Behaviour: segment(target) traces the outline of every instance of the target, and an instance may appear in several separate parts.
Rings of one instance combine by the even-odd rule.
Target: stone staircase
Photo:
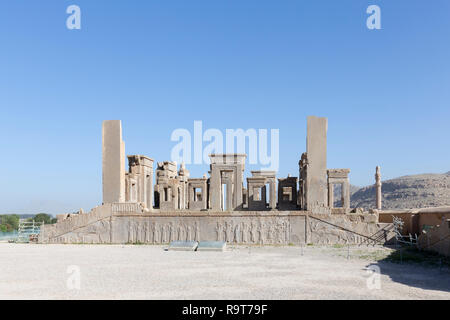
[[[112,204],[108,204],[100,206],[94,208],[88,213],[72,215],[61,221],[51,225],[45,225],[41,227],[41,231],[38,238],[38,243],[48,243],[55,239],[64,235],[68,233],[76,231],[78,229],[82,228],[99,221],[111,217],[112,211]]]

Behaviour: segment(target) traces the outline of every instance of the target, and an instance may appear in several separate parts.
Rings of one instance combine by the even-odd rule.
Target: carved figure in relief
[[[200,231],[199,226],[197,222],[195,222],[195,239],[196,241],[200,241]]]
[[[248,224],[244,222],[242,222],[242,242],[244,243],[248,243],[248,239],[249,233],[250,228]]]
[[[221,222],[217,222],[216,230],[217,236],[217,241],[224,241],[223,238],[224,227],[222,223]]]
[[[188,241],[192,241],[192,227],[189,225],[187,228],[187,237]]]
[[[240,235],[240,224],[238,224],[235,226],[234,233],[234,240],[236,243],[240,243],[241,242]]]
[[[233,227],[231,223],[232,222],[226,222],[226,241],[228,242],[232,242],[233,234]]]
[[[252,221],[251,226],[250,232],[251,234],[251,241],[252,243],[256,243],[257,241],[257,237],[258,227],[256,223],[257,222]]]
[[[151,242],[155,243],[159,243],[159,239],[158,239],[160,232],[159,234],[159,229],[158,229],[159,227],[157,223],[155,222],[153,226],[153,241]]]

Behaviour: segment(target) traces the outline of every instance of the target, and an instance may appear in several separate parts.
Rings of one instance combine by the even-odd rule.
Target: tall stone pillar
[[[226,194],[227,199],[226,208],[227,211],[233,211],[235,207],[235,198],[234,200],[233,198],[233,183],[230,181],[229,180],[226,184],[226,190],[227,196]],[[233,203],[233,199],[234,201]]]
[[[122,129],[120,120],[108,120],[103,122],[102,131],[102,171],[103,193],[103,203],[125,202],[125,145],[122,139]]]
[[[379,210],[383,209],[382,208],[382,194],[381,185],[382,187],[381,179],[380,166],[377,166],[376,169],[375,179],[376,181],[376,208]]]
[[[276,191],[276,183],[275,179],[271,179],[270,182],[269,186],[270,192],[270,196],[269,205],[270,209],[276,209],[277,196]]]
[[[327,118],[321,118],[314,116],[309,116],[307,119],[307,146],[308,170],[306,178],[306,202],[307,210],[312,210],[316,207],[327,207],[328,203],[327,188],[327,129],[328,125]]]
[[[210,189],[210,201],[211,209],[215,210],[216,211],[220,211],[222,206],[222,196],[221,192],[222,188],[221,181],[221,177],[220,170],[216,167],[212,165],[211,168]]]
[[[244,169],[243,164],[236,164],[236,166],[234,178],[233,189],[232,194],[234,195],[233,200],[233,209],[231,210],[242,210],[243,202],[243,191],[242,193],[243,185],[243,175]],[[244,160],[245,162],[245,157]]]
[[[350,208],[350,186],[349,184],[348,177],[346,183],[343,183],[342,186],[342,194],[341,192],[342,198],[342,202],[343,208],[348,209]]]

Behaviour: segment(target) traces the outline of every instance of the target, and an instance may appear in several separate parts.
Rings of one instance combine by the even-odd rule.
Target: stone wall
[[[95,208],[88,214],[75,215],[53,225],[47,225],[43,227],[39,239],[40,243],[113,243],[117,244],[132,243],[165,244],[175,240],[218,241],[240,244],[279,245],[293,244],[297,245],[309,243],[316,244],[349,244],[374,243],[370,240],[375,237],[383,243],[385,236],[380,237],[380,233],[385,225],[377,223],[377,215],[369,214],[335,214],[313,215],[305,211],[247,211],[219,212],[203,211],[199,212],[183,211],[162,212],[158,210],[152,213],[146,212],[137,204],[128,203],[110,204]]]
[[[377,216],[372,214],[333,214],[329,215],[307,215],[307,243],[324,245],[335,244],[367,244],[382,243],[390,241],[395,236],[388,224],[378,223]]]
[[[393,218],[391,217],[395,216],[401,219],[404,223],[402,231],[403,235],[414,234],[421,235],[424,226],[432,226],[439,225],[443,219],[450,219],[450,207],[436,207],[434,208],[411,209],[399,210],[387,210],[379,211],[379,221],[383,223],[392,223]]]
[[[95,226],[99,224],[99,222],[104,221],[111,218],[112,212],[112,208],[113,204],[106,204],[92,209],[89,213],[72,215],[61,221],[55,224],[47,225],[42,225],[38,241],[44,243],[50,242],[54,243],[77,242],[79,241],[68,241],[67,235],[75,233],[83,234],[87,233],[87,229],[91,229],[90,233],[95,233],[97,231]]]
[[[439,225],[430,230],[425,233],[421,234],[418,240],[418,244],[419,248],[426,250],[431,250],[443,255],[450,256],[450,219],[443,218]]]
[[[153,243],[157,244],[166,243],[177,240],[188,241],[225,241],[229,243],[262,244],[274,244],[305,243],[304,224],[305,220],[304,216],[277,216],[261,216],[257,217],[241,216],[219,216],[215,217],[209,216],[205,217],[185,216],[172,217],[168,216],[142,217],[124,216],[117,216],[112,219],[111,227],[113,243]]]

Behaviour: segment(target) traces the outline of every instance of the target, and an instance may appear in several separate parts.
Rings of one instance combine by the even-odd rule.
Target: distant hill
[[[428,174],[410,175],[388,180],[382,182],[382,199],[383,209],[406,209],[430,207],[445,206],[450,206],[450,172],[442,174]],[[375,185],[370,186],[357,189],[351,187],[351,207],[375,208]]]

